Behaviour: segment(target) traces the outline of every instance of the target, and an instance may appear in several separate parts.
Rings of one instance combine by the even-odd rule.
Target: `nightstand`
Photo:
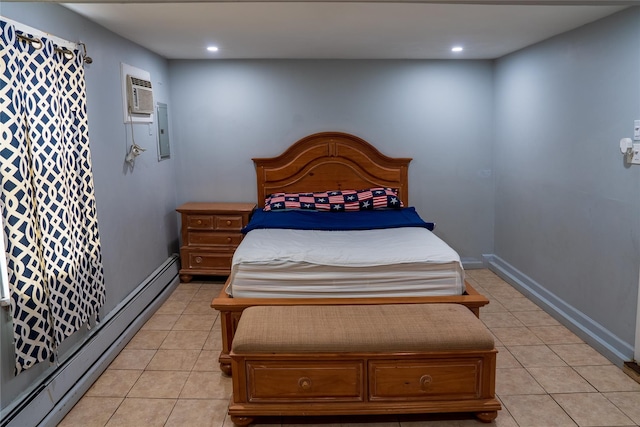
[[[180,278],[182,282],[190,282],[194,275],[229,275],[231,270],[231,262],[235,250],[242,240],[243,236],[240,230],[247,225],[251,215],[256,206],[254,203],[201,203],[191,202],[182,205],[176,209],[181,215],[181,246],[180,251],[181,261]]]

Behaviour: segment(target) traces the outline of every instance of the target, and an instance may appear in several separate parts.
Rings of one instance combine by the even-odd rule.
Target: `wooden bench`
[[[404,304],[368,306],[264,306],[248,307],[244,312],[235,335],[231,352],[233,388],[233,396],[229,406],[229,414],[233,423],[244,427],[260,416],[339,415],[432,413],[449,412],[472,412],[483,422],[492,422],[501,406],[495,397],[496,352],[493,337],[479,319],[464,306],[457,304]]]

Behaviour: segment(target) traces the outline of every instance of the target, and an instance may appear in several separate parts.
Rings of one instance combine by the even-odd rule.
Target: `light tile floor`
[[[498,350],[496,393],[504,406],[492,425],[504,427],[607,426],[640,426],[640,386],[605,358],[508,284],[488,270],[469,270],[466,278],[482,293],[491,299],[491,303],[481,310],[480,318],[495,336]],[[180,285],[166,302],[143,327],[59,425],[64,426],[127,426],[234,427],[225,412],[232,389],[231,379],[219,373],[217,358],[221,345],[219,315],[208,306],[223,284],[218,282],[193,282]],[[416,427],[429,426],[458,427],[483,425],[465,414],[443,415],[310,418],[277,418],[260,421],[275,427],[320,424],[324,427]]]

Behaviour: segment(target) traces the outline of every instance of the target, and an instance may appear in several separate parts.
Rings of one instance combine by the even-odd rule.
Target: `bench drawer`
[[[482,369],[482,358],[462,358],[455,359],[412,360],[400,361],[369,361],[369,397],[371,401],[392,400],[451,399],[453,395],[457,399],[477,399],[480,395],[480,376]]]
[[[247,360],[246,369],[248,386],[247,397],[250,402],[271,401],[285,401],[289,402],[302,401],[364,401],[364,386],[363,377],[364,365],[362,361],[350,361],[346,362],[334,361],[318,362],[286,361],[253,361]]]

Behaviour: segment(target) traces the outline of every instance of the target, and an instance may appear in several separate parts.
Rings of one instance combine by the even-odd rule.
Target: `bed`
[[[324,132],[308,136],[296,142],[280,155],[272,158],[254,158],[257,176],[258,209],[265,208],[265,200],[269,195],[280,193],[324,192],[330,190],[343,191],[375,188],[392,189],[405,207],[409,207],[408,198],[408,168],[411,158],[392,158],[384,155],[366,141],[353,135],[337,132]],[[464,305],[478,317],[480,308],[490,302],[468,283],[464,281],[464,272],[456,272],[459,261],[449,263],[445,272],[435,271],[436,277],[448,277],[444,281],[463,282],[454,285],[458,290],[430,293],[415,292],[410,286],[398,293],[363,293],[360,288],[343,295],[331,295],[336,288],[332,287],[326,292],[317,292],[317,287],[307,294],[272,293],[268,295],[260,293],[247,293],[242,296],[234,283],[237,275],[232,266],[232,272],[219,296],[212,301],[211,306],[220,312],[222,335],[222,349],[219,359],[221,371],[229,375],[231,371],[231,360],[229,353],[235,331],[243,310],[250,306],[281,305],[363,305],[435,303],[456,303]],[[236,252],[242,253],[245,241],[249,241],[255,230],[248,233]],[[291,266],[285,264],[273,278],[277,281],[280,273],[291,270]],[[250,272],[252,279],[264,274],[256,269]],[[332,280],[342,275],[337,268]],[[266,215],[283,215],[284,213],[267,212]],[[419,272],[415,274],[434,274],[427,271]],[[428,227],[418,226],[421,230],[428,231]],[[307,273],[302,270],[298,274],[303,277]],[[352,215],[346,211],[343,215]],[[377,270],[386,270],[383,266]]]

